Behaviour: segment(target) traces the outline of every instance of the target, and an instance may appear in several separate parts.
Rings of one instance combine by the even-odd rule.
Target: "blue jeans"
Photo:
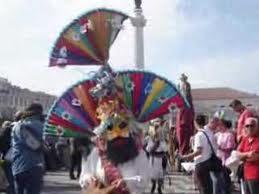
[[[16,175],[15,176],[15,186],[16,194],[40,194],[41,188],[42,188],[43,178],[43,168],[41,167],[33,167],[33,168],[29,170]]]

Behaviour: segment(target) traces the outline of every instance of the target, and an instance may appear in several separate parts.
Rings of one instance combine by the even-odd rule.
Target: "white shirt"
[[[142,177],[140,182],[134,181],[126,181],[127,186],[130,191],[131,194],[138,194],[142,191],[148,186],[150,182],[152,177],[152,173],[153,169],[152,168],[149,164],[148,160],[144,152],[140,151],[139,155],[134,159],[123,164],[120,164],[118,167],[123,178],[134,177],[134,176],[138,176]],[[101,163],[101,160],[99,156],[98,152],[96,148],[94,148],[89,156],[86,158],[83,157],[82,166],[82,171],[79,182],[81,186],[86,188],[91,178],[92,177],[96,177],[103,182],[105,182],[105,173]]]
[[[197,148],[202,148],[202,152],[198,157],[197,155],[194,159],[195,164],[198,164],[207,160],[211,157],[212,151],[207,139],[205,135],[202,131],[202,130],[206,133],[209,138],[214,149],[215,150],[217,150],[217,146],[215,137],[213,132],[206,126],[205,129],[200,129],[197,133],[194,138],[194,151],[196,151],[199,149]]]

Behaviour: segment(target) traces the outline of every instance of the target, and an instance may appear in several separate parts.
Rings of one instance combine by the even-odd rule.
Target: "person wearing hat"
[[[12,160],[12,171],[14,176],[15,182],[15,189],[17,194],[24,194],[22,193],[31,194],[39,194],[41,190],[42,185],[43,171],[43,162],[44,164],[43,155],[42,143],[43,133],[43,109],[41,105],[37,103],[33,103],[23,112],[21,120],[17,122],[13,128],[12,137],[12,145],[13,149]]]
[[[180,78],[181,82],[179,86],[179,91],[180,89],[181,93],[185,98],[189,105],[189,107],[184,107],[180,108],[177,114],[176,121],[176,132],[177,138],[179,145],[179,152],[182,156],[183,155],[187,154],[190,150],[190,139],[194,133],[194,109],[192,99],[191,90],[191,86],[189,82],[188,81],[188,77],[184,74],[182,74]],[[179,172],[180,170],[180,165],[178,168]]]
[[[244,106],[240,100],[236,99],[234,99],[230,104],[229,106],[237,113],[239,114],[239,115],[236,132],[237,132],[237,141],[239,144],[242,140],[242,138],[246,136],[244,128],[245,124],[245,120],[250,117],[256,117],[255,113],[250,110]]]

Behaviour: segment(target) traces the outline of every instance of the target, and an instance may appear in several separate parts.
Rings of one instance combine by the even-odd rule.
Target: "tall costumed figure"
[[[184,74],[182,74],[180,78],[180,83],[178,87],[181,93],[185,98],[186,99],[189,106],[188,108],[184,107],[180,108],[177,114],[176,125],[176,130],[177,138],[179,145],[179,153],[183,155],[189,152],[190,150],[190,139],[194,132],[194,110],[192,97],[191,90],[191,86],[189,82],[188,81],[188,77]]]
[[[142,149],[143,134],[143,124],[157,118],[169,113],[176,108],[184,107],[188,106],[175,85],[164,78],[153,73],[142,71],[124,71],[118,72],[113,70],[108,63],[109,55],[109,50],[119,33],[125,20],[129,18],[126,14],[116,11],[108,9],[96,9],[85,14],[75,20],[65,28],[58,38],[53,48],[50,59],[50,66],[59,66],[64,67],[70,65],[100,65],[100,69],[90,76],[73,85],[58,98],[49,112],[45,125],[45,135],[50,135],[66,137],[87,137],[93,142],[94,146],[88,157],[83,159],[80,180],[80,185],[86,190],[93,186],[93,182],[98,182],[101,187],[108,187],[116,182],[116,186],[111,193],[116,194],[139,194],[147,187],[151,180],[151,175],[152,169],[149,165],[148,160]]]

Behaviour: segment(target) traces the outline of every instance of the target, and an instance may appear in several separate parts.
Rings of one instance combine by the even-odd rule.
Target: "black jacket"
[[[0,151],[3,155],[3,157],[5,156],[11,146],[11,137],[12,127],[10,127],[12,126],[0,129]]]

